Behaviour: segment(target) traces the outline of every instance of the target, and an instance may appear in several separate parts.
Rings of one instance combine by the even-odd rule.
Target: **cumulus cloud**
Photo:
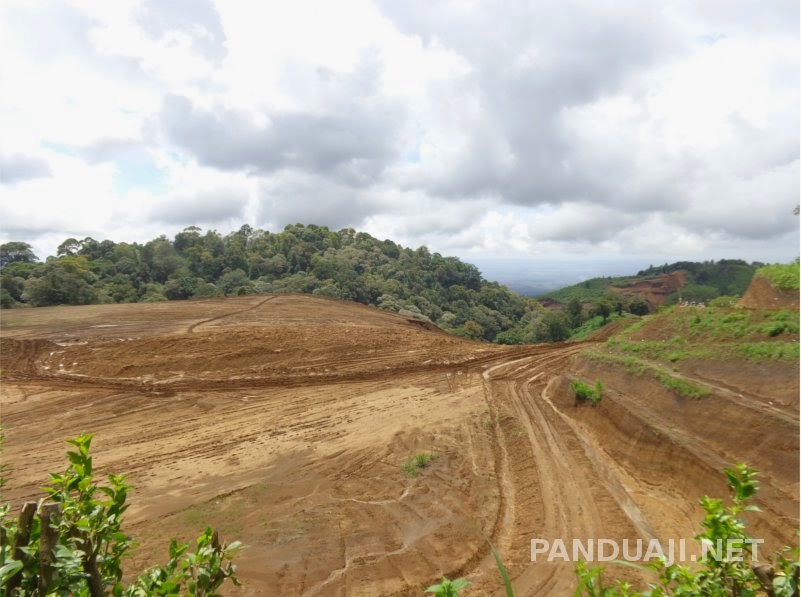
[[[747,0],[601,3],[589,0],[450,2],[355,0],[329,4],[303,0],[291,3],[127,0],[32,3],[10,0],[0,8],[0,51],[6,59],[0,108],[5,117],[2,177],[14,206],[5,212],[3,236],[67,233],[79,237],[81,221],[118,239],[142,240],[171,228],[198,222],[224,231],[245,224],[275,228],[297,222],[357,228],[411,245],[428,244],[436,251],[466,255],[659,255],[703,259],[737,256],[765,260],[794,258],[798,250],[798,220],[790,214],[799,201],[799,3],[782,0],[767,5]],[[69,196],[83,205],[69,213],[53,209],[51,197]]]
[[[50,168],[45,160],[35,157],[18,154],[0,155],[0,183],[7,184],[11,184],[20,181],[51,176],[51,172]]]
[[[209,59],[220,61],[226,56],[225,43],[226,39],[219,15],[211,0],[172,0],[166,3],[153,0],[146,0],[136,8],[136,20],[147,34],[156,39],[176,33],[188,36],[191,40],[191,47],[198,53]]]
[[[220,106],[207,109],[196,106],[187,97],[172,95],[166,96],[160,118],[161,126],[168,139],[206,165],[222,169],[254,171],[264,175],[282,169],[306,170],[311,176],[326,175],[356,187],[372,184],[390,161],[398,156],[397,137],[402,115],[390,102],[376,95],[376,80],[379,74],[371,63],[351,75],[339,76],[324,69],[318,69],[315,83],[321,93],[330,95],[330,102],[323,111],[261,111],[255,114]]]
[[[280,229],[289,224],[302,223],[320,223],[334,229],[349,227],[361,228],[365,221],[370,215],[384,211],[387,207],[379,196],[323,176],[311,176],[305,173],[286,171],[273,176],[259,186],[256,212],[257,225]]]
[[[248,199],[248,197],[220,189],[215,191],[202,191],[190,196],[183,196],[165,199],[153,207],[150,213],[150,218],[169,224],[179,224],[185,226],[200,224],[212,224],[229,220],[237,221],[243,218]]]

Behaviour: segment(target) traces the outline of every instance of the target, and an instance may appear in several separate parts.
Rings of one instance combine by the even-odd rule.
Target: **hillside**
[[[748,515],[753,535],[765,540],[761,554],[797,540],[799,495],[798,313],[787,310],[673,308],[647,318],[622,320],[603,332],[617,335],[580,342],[530,346],[497,346],[447,335],[413,318],[349,302],[305,294],[273,294],[189,301],[8,310],[3,314],[3,381],[0,392],[6,436],[4,460],[8,482],[3,495],[15,506],[38,495],[48,472],[63,469],[64,441],[80,431],[93,431],[97,474],[125,472],[133,486],[126,530],[141,543],[130,564],[133,570],[164,559],[169,536],[187,541],[208,525],[248,546],[237,560],[243,587],[226,595],[340,595],[344,594],[417,595],[442,576],[468,578],[472,595],[496,594],[501,584],[482,532],[501,550],[518,595],[571,594],[577,582],[571,562],[531,563],[531,538],[691,539],[698,531],[701,495],[726,496],[722,467],[745,461],[761,471],[760,513]],[[569,385],[574,380],[603,383],[603,398],[596,406],[578,403]],[[435,455],[426,467],[409,473],[403,463],[421,451]],[[608,572],[641,582],[640,573],[627,568]]]
[[[753,280],[747,291],[738,304],[747,308],[782,308],[799,309],[799,259],[790,264],[776,264],[765,266],[757,270]]]
[[[322,226],[295,224],[277,233],[244,227],[226,236],[191,226],[170,239],[163,236],[143,244],[123,242],[67,239],[59,246],[57,255],[40,264],[24,242],[5,243],[0,249],[2,296],[0,303],[4,308],[25,305],[38,306],[153,302],[255,294],[297,292],[354,301],[430,322],[455,335],[493,341],[497,335],[514,327],[521,318],[538,319],[545,314],[536,302],[520,296],[501,285],[485,280],[477,268],[454,257],[444,257],[423,247],[412,249],[350,229],[334,231]],[[544,334],[538,341],[555,339]]]
[[[591,303],[602,299],[610,293],[620,294],[630,299],[638,297],[646,301],[652,309],[663,304],[675,304],[680,299],[692,302],[706,302],[719,296],[741,296],[746,290],[757,268],[764,264],[758,263],[749,263],[739,260],[721,260],[702,262],[678,262],[650,268],[640,271],[634,276],[596,278],[538,296],[537,300],[548,301],[564,305],[575,299],[585,303]]]

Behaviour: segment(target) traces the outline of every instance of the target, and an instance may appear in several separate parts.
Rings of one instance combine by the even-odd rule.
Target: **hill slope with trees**
[[[9,242],[0,247],[3,307],[148,302],[263,293],[299,292],[349,300],[433,322],[449,332],[470,338],[490,341],[524,323],[529,329],[526,341],[547,341],[565,336],[552,337],[549,321],[554,316],[534,300],[517,295],[502,285],[485,280],[477,268],[454,257],[444,257],[423,247],[413,249],[348,228],[336,232],[322,226],[295,224],[275,233],[245,226],[227,235],[190,226],[171,239],[163,235],[144,244],[69,238],[58,247],[57,254],[40,263],[26,242]]]
[[[650,267],[637,273],[637,276],[605,277],[595,278],[539,296],[538,299],[566,305],[570,300],[577,299],[584,303],[601,300],[610,292],[625,292],[629,288],[634,288],[648,281],[653,281],[674,274],[681,273],[684,277],[683,284],[665,295],[664,304],[675,304],[681,299],[693,302],[706,302],[720,296],[741,296],[746,291],[757,269],[765,264],[759,262],[749,263],[742,260],[725,259],[717,261],[691,262],[684,261]]]

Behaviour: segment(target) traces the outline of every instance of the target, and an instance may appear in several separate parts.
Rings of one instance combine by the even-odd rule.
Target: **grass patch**
[[[621,366],[630,374],[641,375],[651,367],[636,357],[619,355],[608,352],[605,352],[593,349],[588,349],[581,352],[580,354],[592,360],[603,363]]]
[[[739,347],[740,354],[753,361],[777,360],[795,360],[799,359],[799,342],[755,342],[741,344]]]
[[[650,318],[643,318],[635,322],[628,326],[623,330],[622,335],[627,335],[635,332],[640,329],[648,322]]]
[[[632,356],[625,356],[591,349],[581,351],[581,355],[592,360],[609,364],[621,366],[629,373],[638,376],[647,375],[657,380],[667,389],[683,397],[697,399],[709,395],[710,391],[706,388],[686,381],[680,378],[671,375],[659,368]]]
[[[671,376],[663,372],[657,371],[654,375],[662,384],[667,389],[685,398],[698,399],[709,395],[710,391],[706,388],[693,384],[682,379]]]
[[[590,400],[594,407],[596,405],[601,402],[603,389],[602,383],[597,379],[593,387],[579,380],[575,380],[571,383],[571,387],[575,395],[577,401],[583,401]]]
[[[735,306],[737,302],[741,297],[739,296],[734,296],[724,295],[715,298],[709,301],[708,306],[713,307],[719,307],[730,308]]]
[[[430,462],[439,455],[435,452],[421,451],[407,457],[404,461],[402,466],[405,473],[410,477],[416,477],[422,469],[428,466]]]
[[[765,266],[758,269],[754,275],[763,277],[769,280],[774,287],[785,290],[799,290],[800,286],[799,281],[799,261],[797,260],[790,264],[774,264]]]
[[[666,317],[674,334],[688,343],[705,344],[712,342],[728,342],[742,340],[754,341],[783,334],[799,334],[798,312],[787,309],[777,311],[768,309],[758,310],[708,307],[692,309],[673,309],[657,317]]]
[[[702,358],[711,356],[711,351],[705,347],[690,345],[687,340],[679,336],[675,336],[668,340],[631,340],[621,336],[616,336],[607,340],[607,346],[614,351],[653,360],[660,360],[675,362],[693,357]]]
[[[626,313],[619,315],[616,313],[612,313],[606,321],[600,316],[596,316],[589,319],[576,329],[569,339],[570,340],[577,341],[586,340],[591,333],[601,328],[611,322],[623,318],[627,318],[634,317],[630,314]]]

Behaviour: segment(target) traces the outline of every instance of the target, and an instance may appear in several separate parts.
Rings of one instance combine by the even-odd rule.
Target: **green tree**
[[[28,243],[16,241],[0,244],[0,268],[4,268],[7,264],[16,262],[31,263],[38,261],[38,257],[33,253],[32,248]]]
[[[42,276],[29,278],[25,283],[25,289],[22,296],[24,300],[34,306],[45,306],[65,304],[74,305],[80,305],[91,304],[97,301],[97,290],[89,283],[94,281],[94,277],[89,270],[88,263],[85,257],[66,256],[59,259],[49,259],[45,265]]]
[[[197,289],[197,279],[187,274],[179,277],[169,279],[164,285],[163,291],[165,296],[168,300],[184,300],[192,297]]]
[[[593,317],[600,316],[605,321],[607,320],[612,312],[612,306],[607,300],[603,299],[598,301],[594,304],[590,310],[590,316]]]
[[[635,315],[639,315],[641,316],[646,315],[650,312],[650,308],[648,304],[644,299],[640,297],[636,297],[629,303],[628,308],[629,312]]]
[[[575,328],[579,327],[583,321],[583,306],[581,302],[578,298],[574,297],[568,301],[565,309],[570,327]]]
[[[80,250],[82,246],[82,242],[74,238],[68,238],[58,246],[57,251],[57,256],[73,256],[77,255]]]
[[[247,294],[253,291],[253,286],[252,282],[244,271],[238,269],[224,274],[219,279],[216,286],[227,296],[241,294]]]

